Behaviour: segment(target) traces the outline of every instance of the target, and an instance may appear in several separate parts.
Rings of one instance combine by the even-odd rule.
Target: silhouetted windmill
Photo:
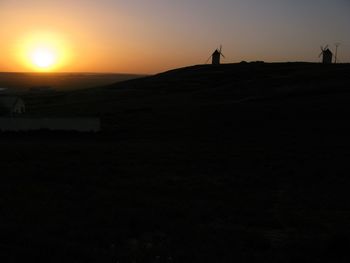
[[[322,55],[322,63],[325,64],[332,64],[333,53],[332,53],[328,47],[328,45],[327,45],[324,47],[321,46],[321,52],[319,56],[320,58]]]
[[[225,57],[222,52],[222,47],[220,44],[220,49],[216,49],[213,53],[207,60],[205,64],[207,64],[210,59],[211,57],[212,59],[212,65],[220,65],[221,55],[224,59]]]

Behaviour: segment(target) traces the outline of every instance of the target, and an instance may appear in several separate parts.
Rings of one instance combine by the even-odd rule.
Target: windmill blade
[[[324,49],[324,50],[328,49],[329,45],[326,45]]]
[[[208,64],[209,60],[210,60],[212,56],[211,54],[207,60],[206,60],[205,64]]]
[[[322,56],[324,51],[322,51],[319,55],[318,57],[321,57]]]
[[[339,61],[338,56],[338,49],[341,44],[339,43],[335,43],[336,50],[335,53],[335,63],[336,65]]]
[[[220,45],[220,47],[219,52],[222,57],[225,58],[225,57],[222,52],[222,45]]]

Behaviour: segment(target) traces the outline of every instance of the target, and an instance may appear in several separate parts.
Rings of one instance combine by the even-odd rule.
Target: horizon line
[[[210,66],[213,64],[208,63],[206,64],[197,64],[179,67],[177,68],[170,68],[170,69],[154,73],[135,73],[117,72],[105,71],[107,72],[102,72],[96,71],[98,72],[90,71],[50,71],[46,72],[34,71],[0,71],[0,74],[92,74],[96,75],[100,74],[113,75],[123,75],[142,76],[146,76],[158,74],[169,71],[169,70],[185,68],[196,66]],[[229,65],[245,63],[253,63],[276,64],[293,64],[291,63],[300,64],[322,64],[322,62],[297,61],[284,61],[286,62],[278,61],[272,62],[260,60],[250,61],[245,61],[243,60],[239,62],[227,63],[222,63],[219,65]],[[331,65],[339,65],[350,64],[350,62],[339,62],[330,64]]]

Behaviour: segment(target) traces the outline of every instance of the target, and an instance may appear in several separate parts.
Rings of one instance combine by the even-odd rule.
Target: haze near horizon
[[[149,74],[184,66],[204,63],[213,50],[222,44],[225,57],[224,63],[260,60],[271,62],[304,61],[319,62],[320,45],[329,45],[331,49],[335,49],[334,43],[341,43],[338,56],[341,63],[350,62],[350,38],[348,27],[350,23],[350,2],[343,0],[326,1],[300,0],[268,0],[264,1],[254,0],[238,0],[234,1],[224,0],[213,1],[205,0],[187,0],[169,1],[159,0],[139,1],[112,0],[90,1],[56,1],[28,0],[19,2],[6,0],[0,2],[0,18],[3,25],[0,29],[0,71],[13,72],[27,71],[74,72],[121,72]]]

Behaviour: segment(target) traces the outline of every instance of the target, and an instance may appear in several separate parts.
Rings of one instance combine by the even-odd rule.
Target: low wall
[[[41,130],[64,131],[68,131],[91,132],[96,132],[100,131],[100,118],[0,118],[0,131],[30,131]]]

